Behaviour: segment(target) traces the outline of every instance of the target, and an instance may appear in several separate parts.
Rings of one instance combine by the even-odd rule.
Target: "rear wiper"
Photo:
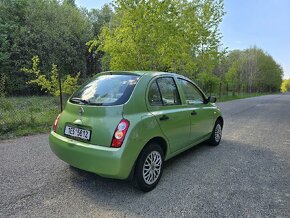
[[[81,98],[75,97],[74,97],[70,99],[71,101],[79,103],[87,104],[91,103],[89,101]]]

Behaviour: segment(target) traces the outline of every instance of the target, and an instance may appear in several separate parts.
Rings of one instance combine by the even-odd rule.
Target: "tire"
[[[213,146],[215,146],[219,145],[222,137],[222,129],[223,127],[222,122],[221,120],[217,120],[214,126],[211,136],[209,140],[209,144]]]
[[[162,149],[158,144],[154,143],[150,144],[148,144],[142,151],[139,156],[136,164],[134,177],[133,180],[135,186],[141,190],[145,192],[148,192],[154,189],[158,183],[162,175],[163,169],[164,153]],[[152,159],[154,164],[151,164]]]

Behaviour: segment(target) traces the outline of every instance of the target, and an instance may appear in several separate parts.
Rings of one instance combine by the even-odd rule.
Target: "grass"
[[[30,134],[48,132],[50,128],[53,123],[55,118],[60,111],[58,98],[54,97],[38,96],[34,96],[30,97],[22,97],[0,98],[0,140],[3,139],[13,138],[19,136],[32,135]]]
[[[0,98],[0,140],[29,135],[39,133],[45,133],[49,131],[57,115],[60,111],[59,104],[59,100],[57,97],[39,96],[32,96],[28,97],[18,97]],[[218,102],[222,102],[227,101],[238,99],[253,97],[269,94],[270,93],[255,93],[241,94],[239,93],[234,96],[232,95],[224,95],[220,97],[216,95]]]
[[[230,95],[222,95],[220,98],[219,95],[212,95],[217,97],[217,102],[224,102],[234,100],[246,98],[261,96],[270,94],[274,94],[272,93],[237,93],[234,95],[231,93],[228,94]]]

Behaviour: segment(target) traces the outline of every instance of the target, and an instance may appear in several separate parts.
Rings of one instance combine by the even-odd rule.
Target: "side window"
[[[189,101],[193,103],[202,103],[204,102],[204,98],[198,89],[191,83],[186,80],[182,79],[178,79],[178,81],[184,93],[186,101],[189,102]]]
[[[175,83],[173,78],[169,77],[166,77],[162,78],[158,78],[157,81],[158,86],[161,94],[162,100],[163,105],[177,105],[181,104],[181,103],[178,91]]]
[[[158,106],[162,105],[162,101],[161,97],[156,80],[151,84],[151,85],[149,89],[148,98],[148,102],[149,100],[150,105],[154,106]]]

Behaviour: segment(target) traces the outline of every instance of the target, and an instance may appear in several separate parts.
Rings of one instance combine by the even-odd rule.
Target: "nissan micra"
[[[150,191],[156,186],[162,175],[164,161],[204,141],[215,146],[220,143],[224,122],[220,110],[215,106],[216,97],[207,97],[197,85],[186,77],[177,74],[160,72],[105,72],[96,75],[77,90],[69,99],[64,110],[56,119],[53,125],[49,139],[51,149],[59,158],[74,167],[97,174],[104,177],[132,180],[137,187],[144,191]]]

